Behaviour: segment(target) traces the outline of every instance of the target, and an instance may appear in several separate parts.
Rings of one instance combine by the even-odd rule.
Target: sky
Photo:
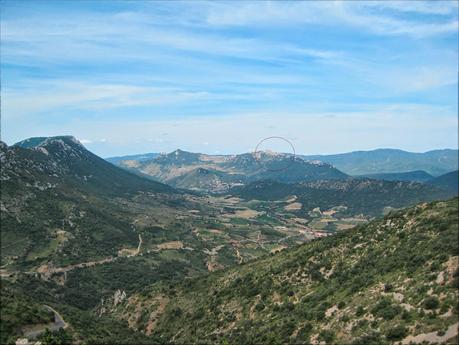
[[[104,157],[149,152],[169,152],[177,149],[214,154],[251,152],[263,138],[274,136],[283,137],[293,144],[298,154],[324,154],[381,148],[396,148],[417,152],[458,146],[458,1],[276,1],[272,2],[250,1],[211,2],[201,1],[9,1],[1,0],[1,139],[9,144],[34,136],[75,135],[89,150]],[[272,141],[272,150],[282,150],[276,146],[286,143]]]

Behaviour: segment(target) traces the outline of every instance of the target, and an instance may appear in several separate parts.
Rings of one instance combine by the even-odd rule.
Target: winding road
[[[44,305],[45,308],[54,313],[54,322],[52,323],[36,325],[31,326],[30,329],[23,329],[23,333],[25,337],[33,339],[37,337],[46,331],[47,328],[50,331],[57,331],[60,329],[65,329],[69,326],[64,320],[62,316],[54,309],[48,305]]]

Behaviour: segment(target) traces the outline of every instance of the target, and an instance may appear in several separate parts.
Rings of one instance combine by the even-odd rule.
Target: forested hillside
[[[458,198],[449,201],[424,204],[394,213],[366,225],[249,263],[239,267],[212,274],[204,278],[188,280],[176,286],[160,284],[152,287],[149,291],[131,297],[111,312],[116,318],[129,320],[131,326],[143,332],[158,336],[166,342],[183,343],[195,342],[206,343],[225,342],[237,344],[244,343],[306,343],[322,341],[328,344],[385,344],[415,340],[434,340],[454,344],[457,340],[459,270],[458,272]]]

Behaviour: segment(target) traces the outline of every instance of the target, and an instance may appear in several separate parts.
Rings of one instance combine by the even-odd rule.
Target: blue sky
[[[1,1],[1,55],[2,139],[10,144],[28,137],[68,134],[74,135],[95,153],[106,156],[146,152],[168,152],[177,148],[208,153],[236,153],[252,151],[261,138],[282,135],[294,144],[297,152],[307,154],[332,153],[388,147],[419,151],[441,148],[457,148],[458,106],[458,1],[421,2],[363,1],[276,2],[134,1],[34,1]]]

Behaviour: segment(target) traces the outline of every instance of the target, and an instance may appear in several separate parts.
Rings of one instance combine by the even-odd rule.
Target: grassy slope
[[[149,292],[139,296],[116,310],[118,317],[128,318],[134,304],[144,306],[146,315],[159,306],[151,301],[169,300],[156,325],[154,334],[165,340],[181,343],[227,341],[231,343],[278,343],[287,342],[306,343],[318,339],[331,343],[390,343],[400,340],[409,334],[418,334],[434,331],[444,331],[457,320],[457,293],[458,279],[457,266],[452,264],[459,254],[458,245],[458,198],[445,202],[436,202],[393,213],[386,217],[363,226],[231,269],[211,274],[205,278],[189,280],[177,286],[156,286]],[[141,331],[151,320],[147,317],[136,324]]]

